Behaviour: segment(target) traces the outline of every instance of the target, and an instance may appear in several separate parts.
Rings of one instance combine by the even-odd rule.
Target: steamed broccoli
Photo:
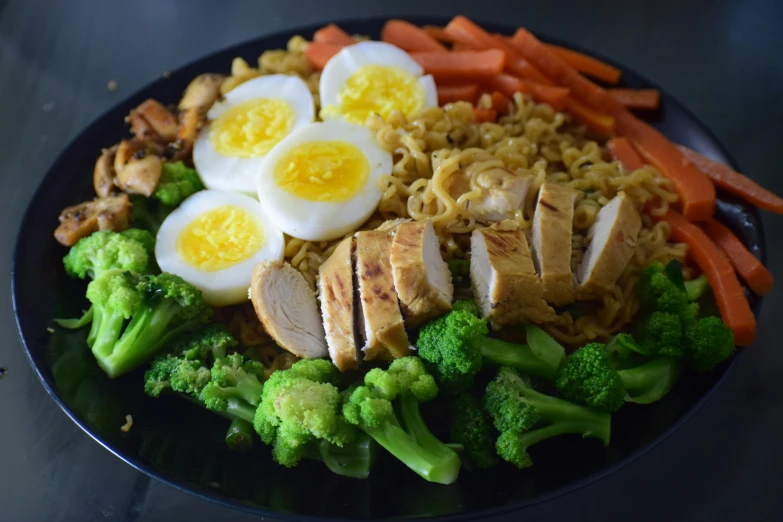
[[[146,231],[135,229],[131,229],[123,232],[103,231],[96,232],[80,240],[71,248],[63,259],[66,272],[72,277],[83,279],[89,277],[93,279],[99,276],[104,271],[114,269],[128,271],[138,274],[146,274],[149,266],[150,258],[154,256],[154,238]]]
[[[323,461],[334,473],[360,478],[367,477],[372,462],[371,449],[366,440],[359,438],[357,430],[341,416],[341,395],[335,384],[339,378],[339,371],[327,360],[303,360],[297,362],[290,369],[274,371],[264,385],[260,403],[255,413],[254,428],[264,442],[271,447],[274,460],[287,467],[296,466],[302,458],[312,458]]]
[[[701,275],[694,279],[684,282],[687,297],[689,301],[697,301],[710,287],[706,275],[702,273]]]
[[[225,441],[228,448],[233,451],[244,452],[251,450],[253,439],[253,428],[252,423],[240,418],[234,418],[231,422],[226,434]]]
[[[167,162],[163,163],[161,175],[154,192],[152,196],[157,199],[166,206],[175,207],[182,203],[181,202],[195,193],[204,189],[204,187],[197,171],[188,167],[181,161],[175,162]]]
[[[488,329],[486,321],[472,314],[470,305],[464,308],[455,304],[455,308],[451,312],[424,325],[420,330],[417,345],[419,355],[444,389],[451,393],[459,393],[469,388],[485,361],[499,365],[511,366],[523,372],[547,378],[554,378],[565,355],[564,349],[544,332],[532,325],[527,326],[529,345],[520,345],[488,337]]]
[[[451,438],[454,443],[461,444],[465,450],[460,455],[467,466],[475,466],[479,468],[489,468],[496,462],[495,447],[495,436],[491,418],[484,409],[480,400],[469,394],[461,394],[452,403],[452,419]]]
[[[165,205],[155,198],[150,198],[140,195],[132,195],[130,198],[132,205],[131,218],[132,216],[131,224],[134,228],[143,229],[150,232],[151,234],[156,235],[161,225],[165,219],[176,207]]]
[[[512,368],[501,366],[495,379],[487,386],[484,402],[485,408],[493,419],[495,427],[500,433],[496,445],[497,452],[500,457],[520,468],[526,468],[533,464],[527,451],[530,446],[547,439],[564,434],[577,434],[587,437],[598,438],[608,445],[610,437],[611,419],[609,413],[600,413],[567,401],[538,392]]]
[[[178,276],[166,273],[154,276],[144,275],[137,281],[133,274],[116,269],[103,272],[87,286],[87,297],[93,305],[92,326],[88,341],[99,364],[109,376],[113,378],[128,372],[151,357],[169,341],[181,333],[206,322],[212,314],[212,309],[202,299],[201,292]],[[129,324],[125,325],[125,319],[130,319]]]
[[[732,330],[724,324],[719,317],[706,317],[700,319],[688,328],[685,335],[686,345],[686,354],[692,365],[698,371],[710,371],[718,364],[733,355],[736,349]]]
[[[364,384],[347,390],[344,394],[343,412],[346,419],[366,433],[404,464],[428,481],[451,485],[457,478],[460,462],[458,455],[433,435],[424,422],[419,411],[419,402],[433,399],[439,393],[433,377],[427,373],[420,359],[412,356],[394,360],[386,371],[376,367],[365,375]],[[396,405],[399,409],[400,421],[395,410]]]

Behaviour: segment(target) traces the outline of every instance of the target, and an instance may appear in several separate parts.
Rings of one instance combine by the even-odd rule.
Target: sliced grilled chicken
[[[518,174],[505,168],[493,168],[480,173],[476,178],[476,186],[480,190],[480,194],[466,202],[465,208],[471,212],[480,223],[487,224],[513,218],[518,210],[522,208],[532,180],[532,176]],[[448,189],[451,196],[456,199],[472,189],[467,175],[463,170],[450,176],[448,183]]]
[[[584,290],[589,293],[610,289],[622,273],[634,254],[638,234],[641,228],[641,218],[631,198],[622,191],[599,211],[595,221],[588,233],[591,238],[578,272],[578,280]]]
[[[347,238],[340,243],[329,258],[320,266],[318,287],[321,304],[321,310],[329,354],[334,364],[339,370],[344,372],[354,369],[358,366],[358,357],[354,316],[353,254],[355,238]]]
[[[554,310],[544,301],[542,284],[535,271],[531,254],[525,235],[519,228],[504,221],[497,226],[475,230],[472,234],[471,243],[470,269],[473,294],[478,303],[482,316],[492,321],[495,326],[527,321],[531,321],[539,323],[553,321],[556,317]]]
[[[430,219],[423,221],[402,223],[398,226],[391,248],[391,263],[395,286],[406,323],[410,327],[415,327],[450,310],[454,291],[448,266],[441,256],[439,242]]]
[[[254,267],[250,290],[250,297],[258,317],[265,329],[278,345],[300,358],[312,359],[326,357],[328,353],[323,326],[315,297],[303,275],[289,264],[278,261],[264,261]]]
[[[576,298],[576,288],[570,264],[572,248],[571,244],[574,209],[576,191],[564,185],[545,180],[540,189],[533,221],[532,240],[535,266],[543,283],[544,298],[549,302],[559,306],[574,302]]]
[[[390,259],[390,253],[393,239],[388,233],[380,231],[361,231],[356,234],[355,264],[362,310],[360,315],[364,342],[363,352],[365,360],[398,358],[408,355],[410,349],[395,289]]]
[[[123,231],[129,227],[131,204],[126,194],[119,195],[99,198],[63,209],[59,217],[60,224],[54,232],[54,236],[59,243],[65,246],[72,246],[82,238],[88,236],[94,232],[101,230]]]

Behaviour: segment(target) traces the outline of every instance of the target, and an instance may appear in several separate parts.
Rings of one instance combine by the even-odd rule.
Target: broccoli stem
[[[400,397],[400,411],[404,425],[407,431],[421,447],[442,459],[446,462],[452,460],[458,469],[460,465],[460,459],[456,452],[433,435],[426,424],[421,414],[418,400],[413,396],[409,394],[405,394]]]
[[[101,307],[91,306],[92,314],[92,323],[89,331],[87,337],[86,341],[89,347],[93,347],[99,331],[103,313]]]
[[[555,379],[561,360],[558,358],[550,358],[550,361],[557,361],[557,365],[537,357],[528,344],[517,344],[487,337],[482,340],[481,353],[484,359],[500,366],[508,366],[516,369],[523,373],[550,379]]]
[[[445,459],[426,450],[409,435],[402,427],[396,417],[392,415],[377,426],[369,426],[363,423],[359,427],[400,461],[427,481],[445,484],[452,484],[457,478],[459,467],[459,459],[456,460],[456,467],[452,459]]]
[[[556,422],[547,426],[522,433],[518,436],[523,447],[526,449],[542,441],[559,436],[567,434],[579,434],[585,437],[591,436],[595,436],[584,431],[586,426],[581,422],[568,420]],[[608,430],[605,439],[601,436],[596,437],[603,440],[608,445]]]
[[[251,422],[244,419],[235,418],[231,423],[225,437],[225,441],[229,449],[233,451],[244,452],[248,451],[252,446],[253,436],[254,430]]]
[[[91,306],[82,316],[78,318],[62,319],[54,319],[55,323],[59,326],[63,328],[70,329],[79,329],[85,326],[93,320],[93,307]]]
[[[627,401],[643,404],[649,404],[655,402],[668,393],[677,380],[683,365],[674,358],[664,357],[658,357],[638,366],[617,371],[622,379],[624,389],[628,395]]]
[[[232,397],[227,398],[227,408],[223,413],[230,418],[243,420],[252,424],[257,409],[251,404],[243,400]],[[259,395],[256,400],[261,397]]]
[[[341,447],[322,439],[318,440],[314,445],[312,451],[308,451],[307,457],[323,462],[329,470],[338,475],[354,478],[365,479],[369,476],[370,470],[374,462],[376,451],[376,446],[371,438],[364,433],[360,433],[351,443],[346,443]]]
[[[710,288],[709,283],[705,275],[701,274],[700,276],[692,280],[684,282],[685,290],[689,301],[695,301],[700,298],[703,293],[709,288]]]
[[[100,318],[93,343],[92,350],[101,366],[105,369],[104,364],[111,355],[115,345],[120,337],[125,319],[123,314],[104,309],[101,307],[96,307],[96,315]]]

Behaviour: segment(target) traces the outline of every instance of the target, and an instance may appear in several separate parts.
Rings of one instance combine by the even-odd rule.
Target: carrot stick
[[[433,52],[417,52],[411,53],[411,57],[424,68],[425,73],[430,74],[438,81],[446,81],[453,80],[457,81],[474,80],[490,77],[502,72],[505,61],[505,55],[502,50],[491,49],[482,51],[465,51],[445,53]]]
[[[606,148],[613,159],[622,163],[625,169],[630,172],[643,167],[644,165],[643,161],[634,148],[631,142],[626,137],[615,137],[607,142]]]
[[[438,101],[439,105],[443,105],[459,101],[466,101],[474,104],[479,95],[479,86],[476,84],[456,84],[452,85],[442,84],[437,86]]]
[[[570,49],[551,44],[546,44],[548,48],[570,66],[580,72],[612,84],[616,84],[619,81],[621,74],[620,70],[593,57]]]
[[[769,292],[774,284],[773,276],[767,269],[726,226],[714,220],[708,220],[701,224],[702,228],[709,237],[724,253],[738,274],[757,295],[762,296]]]
[[[546,103],[552,106],[555,110],[560,111],[564,110],[569,91],[565,88],[538,84],[534,82],[526,81],[511,75],[505,74],[500,74],[486,80],[486,84],[493,90],[497,90],[512,99],[514,93],[519,92],[531,95],[538,103]]]
[[[610,114],[600,112],[572,97],[568,97],[565,104],[566,110],[587,126],[606,136],[613,134],[615,131],[615,118]]]
[[[690,255],[705,274],[714,294],[723,322],[733,330],[735,344],[745,346],[752,344],[755,335],[756,321],[742,288],[730,263],[719,249],[700,228],[678,213],[671,210],[662,219],[668,222],[672,229],[672,238],[676,241],[683,242],[688,245]]]
[[[397,19],[390,19],[384,26],[381,32],[381,37],[382,41],[389,43],[409,52],[419,51],[426,52],[435,52],[444,53],[448,52],[445,46],[420,28],[406,21]]]
[[[659,132],[624,109],[615,113],[617,134],[629,138],[645,161],[658,169],[662,175],[670,179],[678,193],[684,216],[691,221],[702,221],[712,218],[716,198],[714,187],[707,176],[701,173],[698,168],[685,158],[674,145]]]
[[[473,109],[473,116],[475,121],[479,123],[486,122],[495,122],[497,119],[497,111],[493,108],[480,108],[478,107]]]
[[[540,84],[553,86],[556,84],[522,57],[511,43],[508,38],[503,35],[497,34],[491,35],[499,45],[499,48],[506,52],[506,70],[512,74],[528,80],[534,81]]]
[[[491,95],[492,108],[499,114],[506,114],[509,110],[509,105],[511,102],[509,98],[502,93],[498,91],[493,91]]]
[[[634,89],[614,88],[608,90],[609,94],[618,102],[627,108],[638,109],[653,110],[658,108],[660,100],[660,94],[658,90],[654,89]]]
[[[311,42],[305,47],[304,54],[312,65],[317,69],[323,69],[328,61],[336,54],[346,46],[344,45],[319,42]]]
[[[559,85],[570,88],[572,96],[583,102],[590,107],[601,112],[611,113],[623,107],[609,95],[607,91],[583,76],[529,32],[523,28],[519,28],[510,41],[520,54],[536,68]]]
[[[470,44],[469,44],[462,42],[456,42],[451,46],[451,50],[454,51],[478,50],[480,50],[480,49]]]
[[[702,172],[706,175],[719,187],[738,196],[752,204],[760,208],[779,214],[783,213],[783,198],[762,187],[749,178],[721,163],[707,158],[696,152],[683,146],[676,146],[684,156],[689,160]]]
[[[313,41],[315,42],[332,44],[349,45],[357,42],[356,40],[344,31],[334,24],[328,24],[328,25],[320,29],[314,33]]]
[[[447,44],[453,44],[454,40],[442,27],[430,25],[426,25],[422,27],[423,31],[435,39],[442,43]]]

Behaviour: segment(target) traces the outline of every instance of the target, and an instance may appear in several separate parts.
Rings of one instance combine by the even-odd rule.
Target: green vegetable
[[[365,376],[363,385],[351,388],[344,393],[343,413],[348,422],[357,426],[403,463],[426,480],[443,484],[450,484],[456,481],[460,466],[459,456],[432,434],[421,417],[418,403],[432,399],[439,393],[433,377],[427,373],[421,360],[416,357],[404,357],[391,363],[387,371],[377,368],[370,370]],[[395,411],[395,406],[400,410],[401,423]]]
[[[82,279],[89,278],[93,279],[99,276],[103,271],[116,269],[141,274],[147,273],[150,261],[154,256],[154,238],[146,231],[135,229],[131,229],[123,232],[102,231],[96,232],[78,241],[68,252],[63,261],[66,272],[69,276]]]
[[[495,464],[497,459],[495,453],[495,434],[491,419],[483,407],[480,400],[469,394],[462,394],[453,401],[452,408],[451,441],[463,446],[464,452],[460,455],[466,466],[482,468],[488,468]]]
[[[175,162],[164,162],[162,169],[161,176],[155,189],[152,196],[158,200],[164,205],[171,207],[175,207],[179,205],[186,199],[197,192],[205,189],[196,170],[188,167],[181,161]]]
[[[732,330],[728,327],[717,317],[705,317],[693,324],[686,332],[686,353],[693,367],[698,371],[710,371],[721,362],[733,355],[736,350]]]
[[[132,205],[132,219],[131,223],[133,227],[146,230],[152,234],[156,235],[161,225],[165,219],[176,207],[165,205],[155,198],[149,198],[139,195],[134,195],[130,197]]]
[[[598,438],[606,444],[610,442],[611,418],[609,414],[597,412],[570,402],[538,392],[512,368],[501,366],[495,379],[487,387],[483,405],[492,418],[496,429],[500,432],[496,445],[496,451],[501,458],[522,469],[533,465],[527,449],[531,446],[546,439],[565,434],[578,434],[584,437]]]
[[[243,419],[236,418],[232,420],[226,435],[225,440],[226,444],[232,451],[243,452],[249,451],[251,449],[253,440],[253,427],[251,423]]]
[[[516,344],[488,337],[488,328],[485,320],[468,311],[455,305],[455,309],[445,315],[427,323],[420,330],[417,345],[418,353],[444,390],[453,394],[457,394],[468,389],[485,361],[499,365],[511,366],[523,372],[552,379],[556,376],[557,370],[565,355],[564,349],[544,332],[532,325],[527,327],[529,345]]]
[[[710,287],[705,274],[703,274],[692,280],[684,282],[684,285],[687,297],[689,301],[697,301]]]

